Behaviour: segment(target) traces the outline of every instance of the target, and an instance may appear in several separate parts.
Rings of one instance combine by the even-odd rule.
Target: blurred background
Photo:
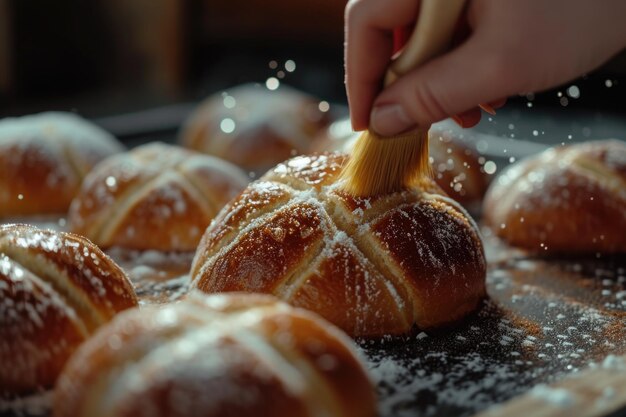
[[[184,117],[198,101],[210,94],[244,82],[265,83],[271,77],[335,104],[345,104],[342,57],[344,0],[89,0],[0,0],[0,117],[50,110],[74,111],[101,124],[126,141],[139,137],[161,138],[173,135]],[[626,131],[626,56],[622,54],[592,74],[548,92],[515,98],[493,118],[485,118],[475,132],[510,138],[550,143],[617,136]]]

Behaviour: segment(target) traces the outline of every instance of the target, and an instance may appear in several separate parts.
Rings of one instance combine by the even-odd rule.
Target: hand
[[[465,128],[480,121],[479,103],[490,103],[494,108],[504,104],[503,98],[516,94],[541,91],[571,80],[598,67],[626,46],[626,0],[469,0],[466,18],[471,33],[465,40],[446,53],[405,75],[380,92],[381,83],[392,53],[392,30],[415,23],[419,8],[419,0],[351,0],[346,7],[346,44],[345,48],[346,84],[353,128],[364,131],[369,125],[382,136],[391,136],[418,126],[426,126],[450,116]]]

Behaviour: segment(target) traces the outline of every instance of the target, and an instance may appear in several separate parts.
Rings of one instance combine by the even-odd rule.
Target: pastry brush
[[[421,126],[412,131],[389,137],[381,137],[370,128],[361,134],[355,145],[350,159],[342,171],[341,178],[344,182],[342,186],[345,191],[355,196],[373,196],[398,191],[409,186],[417,179],[429,172],[428,153],[428,126]],[[464,6],[464,0],[422,0],[416,26],[407,43],[397,57],[393,59],[385,77],[384,84],[388,86],[401,76],[445,51],[451,43],[455,28]]]

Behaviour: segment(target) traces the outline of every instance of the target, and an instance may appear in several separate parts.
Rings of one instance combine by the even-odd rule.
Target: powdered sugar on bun
[[[615,140],[605,140],[554,148],[515,164],[505,171],[495,180],[486,197],[484,208],[485,219],[498,235],[513,245],[541,253],[594,252],[620,253],[626,251],[626,155],[626,143]]]
[[[249,294],[215,295],[208,297],[195,293],[182,302],[157,308],[150,307],[125,313],[99,332],[81,348],[66,367],[55,392],[54,413],[56,417],[152,415],[157,416],[216,416],[233,415],[370,417],[376,413],[373,388],[350,340],[335,328],[312,313],[291,307],[268,296]]]
[[[402,192],[366,199],[345,195],[336,181],[346,157],[337,153],[294,158],[278,166],[250,186],[221,212],[205,233],[196,253],[191,272],[193,286],[207,292],[248,291],[272,293],[294,305],[313,310],[354,336],[375,336],[408,332],[416,324],[421,327],[433,327],[457,320],[475,308],[485,293],[485,263],[482,244],[476,227],[459,204],[444,196],[433,182],[426,179],[416,187]]]
[[[190,117],[186,122],[180,134],[180,142],[184,146],[228,160],[247,170],[261,174],[278,163],[294,155],[307,152],[315,135],[330,122],[329,114],[319,109],[319,102],[309,95],[285,86],[273,91],[260,85],[244,84],[207,98]]]
[[[135,249],[180,250],[194,250],[204,229],[224,205],[248,184],[248,177],[234,165],[210,156],[159,143],[139,147],[127,153],[117,155],[102,162],[87,177],[79,193],[70,208],[69,219],[70,230],[88,237],[102,247],[118,246]]]
[[[122,151],[123,147],[113,136],[98,127],[71,113],[49,112],[18,118],[8,118],[0,120],[0,216],[14,216],[65,212],[79,188],[83,178],[97,162],[111,155]]]
[[[51,387],[65,362],[72,352],[100,326],[111,319],[117,312],[138,305],[133,288],[123,271],[97,247],[82,237],[60,232],[39,229],[24,225],[6,225],[0,227],[0,364],[0,397],[9,397],[36,392],[37,390]]]

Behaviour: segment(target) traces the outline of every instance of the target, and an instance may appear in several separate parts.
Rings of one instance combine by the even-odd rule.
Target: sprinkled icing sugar
[[[414,335],[401,338],[388,338],[380,342],[360,341],[360,351],[377,386],[380,417],[469,415],[529,391],[538,384],[550,384],[589,366],[620,372],[626,350],[625,329],[626,305],[619,304],[626,289],[626,266],[618,260],[568,259],[540,260],[514,249],[504,247],[499,241],[487,236],[485,242],[489,266],[487,285],[491,301],[485,303],[478,314],[471,316],[462,324],[439,332],[421,331]],[[140,252],[114,248],[108,253],[125,268],[135,283],[144,304],[172,302],[186,292],[186,276],[193,254],[151,251]],[[601,289],[610,289],[611,296],[600,297]],[[0,409],[12,409],[11,404],[0,401]],[[135,267],[139,273],[133,274]]]
[[[119,311],[135,306],[137,302],[131,285],[121,270],[100,250],[80,237],[24,225],[1,225],[0,230],[0,364],[1,398],[8,399],[8,404],[26,407],[30,404],[12,400],[20,394],[28,394],[50,387],[67,359],[77,347],[98,327],[103,324]]]
[[[539,398],[554,406],[561,407],[565,408],[570,407],[575,403],[574,394],[567,390],[562,388],[553,388],[548,386],[544,384],[539,384],[533,388],[530,392],[533,397]]]
[[[626,165],[626,144],[616,140],[605,140],[550,149],[511,166],[498,177],[486,197],[484,207],[485,218],[498,235],[515,244],[540,253],[577,252],[623,252],[626,247],[624,235],[615,232],[626,226]]]
[[[0,152],[3,168],[0,173],[0,215],[5,216],[24,215],[40,213],[58,213],[66,211],[83,178],[89,170],[101,160],[123,150],[123,146],[110,134],[81,118],[72,114],[51,112],[17,118],[8,118],[0,120]]]
[[[466,311],[482,297],[482,272],[485,266],[478,230],[458,203],[446,197],[428,192],[434,185],[376,198],[353,198],[343,194],[336,181],[345,157],[335,154],[296,157],[279,165],[254,184],[228,207],[208,229],[197,253],[192,269],[193,285],[210,292],[225,291],[253,291],[270,292],[296,305],[323,312],[332,307],[319,308],[321,291],[343,293],[344,316],[330,319],[350,333],[363,335],[381,332],[407,332],[414,321],[429,320],[422,293],[429,290],[430,297],[446,296],[438,302],[450,303],[453,310],[463,304]],[[253,198],[251,207],[245,209],[252,194],[261,196],[264,201],[285,201],[265,207]],[[462,253],[463,263],[446,261],[450,258],[449,252]],[[467,293],[457,291],[455,287],[471,288]],[[424,281],[428,282],[428,290],[420,289]],[[321,290],[331,282],[335,288]]]
[[[10,148],[24,152],[36,150],[38,157],[58,168],[56,172],[52,172],[44,181],[53,186],[64,177],[75,174],[74,170],[78,169],[77,174],[82,178],[90,168],[100,160],[110,155],[123,151],[123,146],[110,134],[102,129],[71,113],[49,112],[16,118],[7,118],[0,120],[0,150]],[[15,158],[9,160],[16,164],[22,163],[19,158],[20,155],[28,155],[18,152],[14,152]]]
[[[72,113],[54,112],[43,113],[15,118],[0,119],[0,143],[6,143],[12,140],[19,142],[21,147],[30,146],[29,140],[39,140],[42,145],[48,141],[53,142],[58,141],[66,145],[73,150],[91,155],[108,155],[122,151],[123,147],[111,134],[80,117]],[[43,139],[46,135],[49,139]]]
[[[623,356],[619,357],[612,354],[610,354],[603,360],[601,366],[605,369],[619,372],[622,371],[626,371],[626,360]]]
[[[0,251],[19,262],[24,261],[28,270],[33,269],[48,274],[67,274],[69,280],[76,280],[80,286],[88,288],[89,297],[101,303],[107,304],[112,296],[126,298],[127,288],[120,288],[128,285],[123,275],[108,258],[95,245],[91,251],[89,242],[79,237],[24,225],[3,225],[0,229]]]
[[[272,410],[292,409],[304,414],[319,417],[338,414],[343,395],[336,399],[332,394],[333,390],[346,391],[350,397],[355,392],[366,394],[359,400],[371,401],[364,369],[353,358],[355,351],[348,339],[325,329],[319,318],[303,311],[293,310],[283,303],[257,295],[237,296],[218,295],[211,299],[192,293],[185,301],[157,308],[135,310],[120,317],[85,345],[68,367],[78,369],[79,382],[62,377],[58,389],[76,401],[75,408],[82,409],[81,400],[94,389],[100,394],[91,405],[105,414],[116,414],[117,410],[149,409],[158,405],[162,408],[184,409],[191,415],[229,410],[249,415],[255,405]],[[335,386],[332,371],[340,359],[341,373],[351,381],[353,390]],[[95,356],[112,365],[89,370]],[[300,324],[310,330],[306,337],[299,337]],[[113,381],[100,392],[99,381]],[[115,336],[125,339],[123,343],[108,343]],[[156,402],[155,392],[166,394]],[[98,371],[97,379],[92,376]]]
[[[512,252],[488,238],[486,250],[492,258],[506,258],[505,263],[491,264],[487,281],[490,298],[476,315],[469,318],[461,325],[443,332],[421,333],[403,338],[389,338],[380,342],[361,341],[360,345],[367,358],[371,374],[377,383],[380,398],[379,411],[381,416],[412,416],[417,414],[429,416],[470,415],[528,391],[539,384],[533,393],[556,407],[569,407],[575,394],[546,386],[568,375],[593,366],[605,369],[623,369],[626,350],[626,306],[605,307],[597,296],[605,286],[600,279],[590,286],[590,279],[597,269],[608,274],[611,284],[620,286],[615,266],[604,270],[602,262],[586,261],[576,267],[567,260],[561,263],[503,256]],[[534,268],[517,269],[518,262],[534,263]],[[492,252],[502,252],[498,257]]]
[[[136,249],[191,250],[196,247],[202,232],[222,206],[241,191],[248,182],[247,176],[233,165],[207,155],[202,155],[173,146],[157,143],[139,147],[128,153],[118,155],[104,162],[88,175],[79,194],[72,204],[69,215],[70,229],[86,236],[103,247],[117,245]]]
[[[186,122],[182,130],[180,140],[184,145],[203,152],[221,157],[253,171],[259,175],[290,156],[307,152],[316,134],[330,122],[329,114],[318,109],[318,100],[285,86],[273,91],[251,84],[246,84],[229,89],[226,93],[228,106],[224,105],[224,97],[217,94],[205,100]]]

